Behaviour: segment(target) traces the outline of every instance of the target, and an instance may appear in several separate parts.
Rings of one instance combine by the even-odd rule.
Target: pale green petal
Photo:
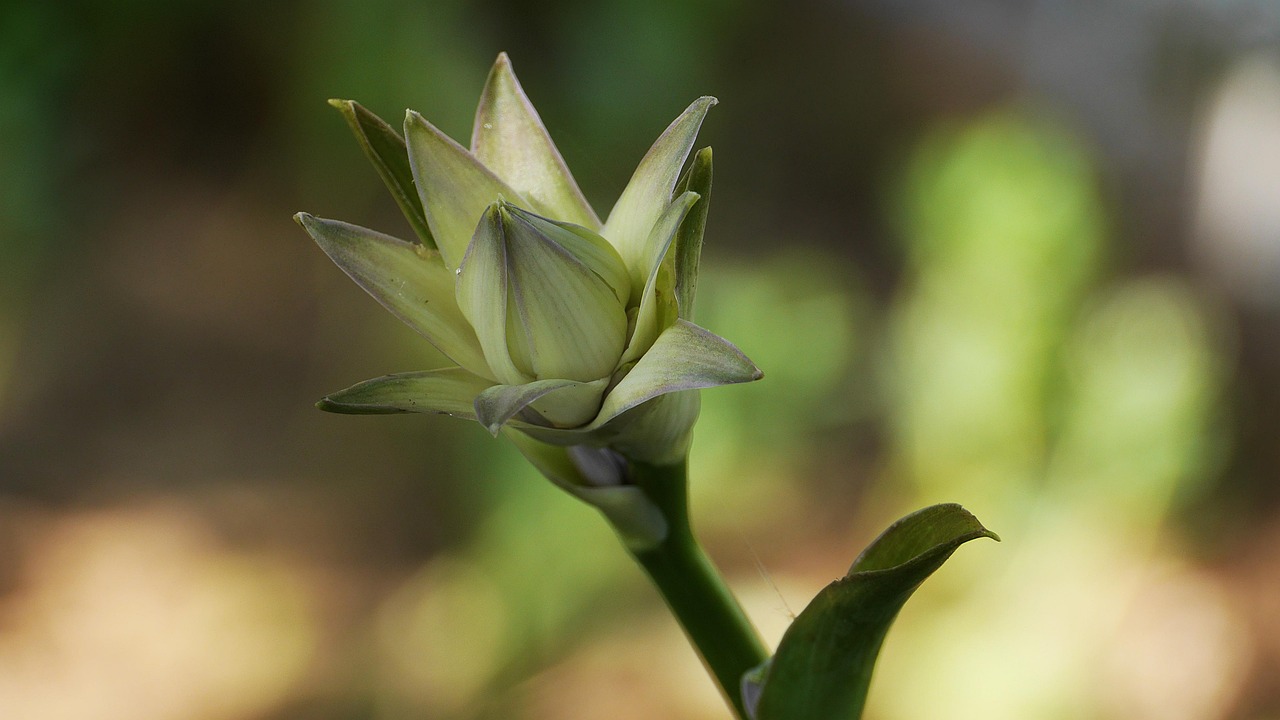
[[[608,519],[629,549],[639,552],[655,547],[667,537],[668,525],[662,513],[639,487],[632,485],[618,485],[600,486],[592,485],[584,476],[572,458],[570,449],[545,444],[519,431],[507,431],[506,435],[529,462],[554,484],[600,510]]]
[[[498,202],[486,210],[458,274],[458,305],[475,329],[490,366],[507,385],[521,385],[536,379],[558,379],[588,382],[609,376],[616,367],[626,339],[627,324],[625,310],[610,285],[574,252],[596,250],[580,235],[505,202]]]
[[[504,235],[502,214],[496,202],[485,211],[456,277],[456,299],[461,312],[474,329],[485,358],[494,375],[505,385],[519,385],[534,380],[527,367],[517,367],[508,345],[508,332],[518,321],[511,309],[509,285],[510,279],[507,245]]]
[[[347,121],[361,148],[380,176],[423,245],[434,249],[435,243],[427,224],[421,201],[415,189],[405,141],[393,128],[376,115],[354,101],[337,99],[330,99],[329,104],[339,110]]]
[[[509,343],[523,343],[532,366],[533,374],[540,379],[567,379],[587,382],[612,375],[626,342],[627,322],[625,310],[608,283],[572,251],[584,245],[583,238],[552,223],[547,223],[508,203],[499,203],[502,233],[508,261],[510,296],[518,315],[517,336],[508,338]]]
[[[578,429],[561,429],[536,426],[514,419],[508,422],[508,427],[514,428],[548,444],[573,447],[586,444],[612,447],[631,460],[658,465],[675,464],[687,456],[693,428],[700,408],[700,399],[698,390],[684,390],[657,396],[603,422],[596,422]]]
[[[626,304],[630,296],[630,279],[628,270],[614,247],[601,236],[589,229],[575,224],[553,220],[524,212],[521,216],[542,233],[552,237],[567,251],[586,265],[594,272],[612,289],[620,304]]]
[[[439,413],[475,420],[473,404],[476,397],[494,383],[460,368],[447,368],[438,370],[390,375],[365,381],[325,397],[317,405],[320,409],[335,413],[356,414],[419,413]]]
[[[690,167],[675,189],[677,195],[689,191],[696,192],[701,199],[684,218],[674,242],[675,249],[665,260],[673,264],[676,297],[680,317],[690,321],[694,321],[694,307],[700,258],[712,187],[712,149],[708,146],[696,153]]]
[[[648,400],[668,393],[754,381],[763,377],[762,372],[732,343],[698,326],[683,320],[678,320],[660,335],[649,350],[626,376],[609,393],[596,420],[591,424],[592,428],[599,427],[624,412]]]
[[[593,444],[610,444],[647,457],[667,456],[663,448],[641,450],[640,445],[652,445],[656,430],[670,429],[672,447],[687,441],[687,435],[698,410],[696,395],[685,391],[758,380],[764,375],[742,352],[728,341],[698,326],[683,320],[678,320],[661,334],[650,350],[608,394],[597,417],[589,425],[573,429],[546,428],[513,419],[508,424],[544,442],[560,445]],[[668,394],[674,397],[672,402],[666,402]],[[637,434],[644,437],[628,439]],[[651,402],[659,397],[663,402]]]
[[[627,266],[631,268],[633,281],[643,285],[643,276],[649,271],[644,262],[643,246],[654,224],[670,203],[674,185],[707,112],[717,101],[711,97],[702,97],[697,100],[664,131],[642,160],[610,214],[602,234],[617,248]]]
[[[429,226],[447,266],[451,269],[458,268],[484,209],[500,198],[523,204],[524,198],[483,165],[469,152],[413,111],[408,111],[405,122],[405,134],[413,177]]]
[[[524,421],[560,427],[574,427],[586,424],[597,415],[607,380],[602,379],[588,383],[559,379],[549,379],[518,385],[495,385],[476,396],[474,405],[476,418],[492,433],[496,436],[502,425],[523,411]]]
[[[490,72],[475,118],[471,145],[474,156],[499,177],[526,197],[537,212],[596,230],[600,229],[600,222],[576,183],[533,106],[525,94],[514,73],[509,58],[502,52]]]
[[[491,373],[477,338],[455,301],[453,273],[444,267],[438,252],[351,224],[317,218],[304,212],[294,216],[328,256],[358,284],[390,311],[426,338],[450,359],[474,373],[488,377]]]
[[[649,238],[645,241],[643,259],[647,268],[639,298],[639,308],[631,338],[622,358],[624,364],[637,359],[646,352],[660,334],[674,319],[675,312],[674,279],[670,277],[671,268],[663,264],[679,228],[692,207],[700,200],[695,192],[685,192],[670,204],[653,228]],[[669,274],[663,278],[663,270]]]

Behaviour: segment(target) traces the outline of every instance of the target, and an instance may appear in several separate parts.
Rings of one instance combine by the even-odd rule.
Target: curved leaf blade
[[[859,556],[847,576],[825,587],[796,619],[783,638],[767,672],[756,713],[757,720],[855,720],[861,716],[876,657],[892,621],[917,587],[944,563],[961,544],[983,537],[1000,539],[958,504],[945,504],[925,508],[896,521]]]

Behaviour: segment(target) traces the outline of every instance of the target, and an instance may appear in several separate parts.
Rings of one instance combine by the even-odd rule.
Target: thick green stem
[[[664,598],[739,718],[747,718],[740,687],[743,675],[766,660],[767,652],[756,631],[722,578],[693,535],[688,515],[686,465],[660,466],[632,464],[632,481],[646,492],[663,513],[669,525],[665,539],[656,547],[632,553]]]

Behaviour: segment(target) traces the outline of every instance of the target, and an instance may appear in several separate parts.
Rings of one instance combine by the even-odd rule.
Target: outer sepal
[[[430,248],[437,247],[428,226],[421,202],[414,185],[405,141],[392,127],[376,115],[352,100],[330,99],[329,104],[341,112],[354,134],[359,145],[385,184],[422,244]]]
[[[396,374],[367,380],[327,396],[316,404],[319,409],[335,413],[352,414],[438,413],[475,420],[474,399],[494,384],[490,381],[479,377],[461,368],[446,368],[437,370]]]
[[[633,300],[638,303],[634,329],[620,362],[624,364],[633,361],[646,353],[661,331],[676,318],[676,299],[674,295],[674,279],[663,273],[671,270],[664,262],[678,231],[687,215],[700,199],[696,193],[685,192],[670,203],[653,226],[645,242],[640,260],[642,268],[633,268],[632,284]],[[635,270],[640,270],[642,274],[636,275]]]
[[[513,420],[510,424],[545,442],[557,445],[610,444],[626,454],[629,459],[660,465],[681,460],[688,443],[688,434],[697,415],[699,406],[697,394],[688,391],[758,380],[764,375],[743,353],[726,340],[686,321],[679,320],[662,333],[649,351],[607,395],[599,413],[590,424],[577,429],[559,429],[534,426]]]
[[[647,269],[643,261],[644,242],[654,224],[670,203],[673,188],[708,110],[718,102],[714,97],[704,96],[693,103],[664,131],[641,161],[631,179],[611,211],[602,234],[612,242],[636,278],[637,268]]]
[[[607,378],[587,383],[561,379],[547,379],[519,385],[495,385],[477,396],[474,404],[476,417],[493,435],[497,435],[503,425],[520,413],[525,421],[559,427],[574,427],[586,424],[598,413]],[[534,414],[533,418],[524,417],[527,408]]]
[[[599,231],[601,223],[583,195],[535,109],[525,94],[514,73],[508,56],[501,52],[490,72],[476,113],[470,149],[476,158],[529,200],[538,212]]]
[[[450,359],[478,375],[489,377],[490,372],[476,335],[456,304],[453,274],[444,267],[438,252],[351,224],[318,218],[299,212],[294,218],[312,237],[324,252],[349,276],[387,309],[426,338]]]
[[[693,206],[683,220],[674,242],[674,252],[670,253],[667,260],[672,264],[675,280],[675,292],[679,317],[690,321],[694,321],[694,306],[704,233],[710,205],[712,185],[712,148],[706,147],[696,153],[686,173],[677,185],[674,192],[678,195],[687,192],[697,193],[701,200]]]
[[[500,179],[469,152],[414,111],[407,111],[404,129],[410,165],[416,189],[423,206],[426,219],[447,267],[453,269],[459,266],[476,226],[476,221],[489,205],[501,198],[526,206],[527,202],[523,196]]]
[[[504,433],[531,464],[556,485],[601,511],[608,519],[627,547],[634,552],[642,552],[661,543],[668,534],[668,524],[661,511],[639,487],[633,485],[597,484],[583,473],[581,461],[574,458],[575,452],[609,452],[592,448],[570,448],[554,446],[541,442],[519,431],[509,430]]]

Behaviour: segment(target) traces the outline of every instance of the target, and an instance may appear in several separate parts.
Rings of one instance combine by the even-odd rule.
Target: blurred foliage
[[[882,2],[408,2],[10,2],[0,5],[0,617],[0,716],[89,720],[235,720],[300,718],[709,719],[724,711],[671,620],[599,520],[549,485],[480,429],[443,418],[344,418],[315,413],[312,401],[357,379],[446,362],[329,265],[289,219],[299,208],[406,236],[410,232],[326,98],[354,98],[394,122],[411,106],[466,142],[474,99],[495,53],[505,49],[596,210],[604,215],[653,135],[696,95],[719,96],[702,139],[716,147],[717,172],[699,300],[699,322],[733,340],[766,371],[764,383],[706,392],[692,457],[694,521],[770,640],[890,518],[931,502],[961,501],[1007,541],[956,557],[904,610],[870,694],[869,717],[1263,719],[1280,713],[1279,573],[1280,353],[1276,307],[1240,299],[1230,267],[1247,267],[1251,284],[1277,283],[1267,264],[1233,256],[1232,231],[1269,254],[1275,190],[1247,160],[1269,157],[1266,107],[1209,92],[1243,47],[1272,49],[1251,61],[1275,68],[1276,15],[1266,3],[1098,4]],[[1229,225],[1205,228],[1207,265],[1190,252],[1189,193],[1231,208]],[[1214,155],[1235,126],[1258,152]],[[1203,148],[1196,122],[1210,102],[1222,118]],[[1246,186],[1253,216],[1227,202]],[[918,693],[917,676],[937,678],[937,693]]]

